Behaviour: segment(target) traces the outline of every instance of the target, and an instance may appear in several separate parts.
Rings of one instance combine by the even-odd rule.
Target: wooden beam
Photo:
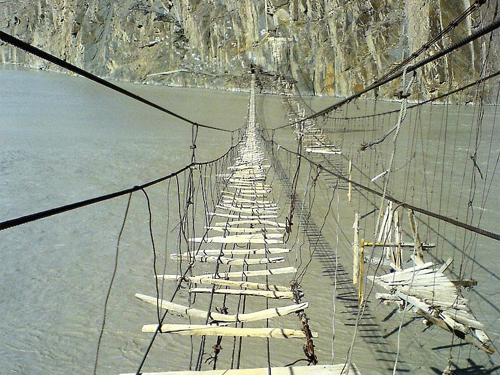
[[[271,264],[284,262],[285,258],[281,257],[267,258],[252,259],[238,258],[232,258],[213,256],[199,255],[194,256],[195,260],[202,263],[218,263],[228,265],[236,265],[234,266],[248,265]],[[175,254],[171,254],[171,259],[176,260],[182,260],[180,259],[188,260],[192,260],[192,257]]]
[[[225,226],[246,225],[254,225],[258,224],[261,225],[272,226],[282,228],[286,228],[286,224],[280,222],[255,218],[256,219],[240,220],[235,220],[224,222],[219,222],[215,223],[215,226],[220,226],[224,227]]]
[[[222,217],[230,219],[244,219],[242,220],[248,219],[253,220],[272,219],[276,219],[277,215],[276,214],[268,215],[243,215],[231,214],[215,212],[211,212],[207,215]]]
[[[271,227],[270,228],[264,227],[256,227],[252,228],[244,227],[229,227],[231,226],[224,227],[220,226],[217,226],[213,227],[205,227],[205,229],[210,230],[218,231],[218,232],[241,233],[246,233],[244,234],[253,233],[263,233],[270,232],[277,233],[275,232],[281,233],[279,232],[284,233],[285,228],[281,228]]]
[[[409,209],[408,214],[410,225],[411,230],[414,238],[416,253],[416,257],[413,257],[418,266],[424,263],[424,256],[422,244],[419,236],[418,231],[414,217],[413,211]]]
[[[348,373],[351,375],[361,375],[359,371],[355,365],[351,363],[349,370],[345,364],[333,365],[326,365],[304,366],[260,368],[242,369],[225,369],[201,371],[187,371],[153,372],[147,373],[143,372],[140,374],[145,375],[269,375],[270,372],[273,375],[344,375]],[[135,375],[135,373],[129,374],[120,374],[123,375]]]
[[[353,284],[357,284],[358,283],[359,275],[360,259],[359,238],[359,213],[355,212],[355,218],[353,226],[354,231],[353,250]]]
[[[285,267],[283,268],[275,268],[267,270],[244,271],[242,272],[220,272],[218,276],[225,278],[237,278],[241,279],[243,277],[272,276],[271,275],[285,274],[296,273],[297,269],[294,267]],[[186,280],[195,283],[205,278],[215,278],[217,275],[209,274],[196,276],[185,277]],[[157,277],[158,279],[169,280],[175,281],[180,279],[180,275],[158,275]]]
[[[305,334],[302,330],[298,330],[282,328],[242,328],[226,327],[207,325],[172,324],[171,324],[163,324],[161,327],[161,332],[181,335],[194,336],[218,336],[245,337],[280,338],[305,338]],[[142,326],[142,332],[155,332],[159,324],[150,324]],[[313,331],[313,337],[318,337],[318,333]]]
[[[286,292],[292,289],[289,287],[282,286],[270,284],[250,282],[246,281],[236,281],[232,280],[220,279],[205,278],[200,280],[200,284],[213,284],[223,286],[233,287],[235,288],[260,290],[279,291]]]
[[[216,208],[218,209],[230,211],[234,212],[238,212],[246,214],[251,214],[255,216],[264,215],[271,215],[275,214],[278,209],[278,207],[271,207],[261,208],[257,207],[253,208],[249,207],[240,207],[229,205],[217,205]]]
[[[275,308],[271,308],[250,313],[236,314],[231,315],[227,314],[223,314],[216,312],[210,312],[209,315],[207,311],[188,307],[161,299],[157,300],[157,298],[141,294],[136,294],[135,297],[145,302],[155,306],[159,306],[164,309],[197,318],[206,319],[208,315],[213,321],[226,322],[249,322],[280,317],[308,308],[308,302],[280,307]]]
[[[246,244],[250,243],[263,244],[284,244],[284,234],[278,234],[270,233],[265,235],[259,234],[250,234],[222,236],[208,237],[201,237],[189,238],[189,241],[199,243],[219,243]]]
[[[221,254],[224,255],[253,255],[278,254],[289,253],[291,249],[279,248],[270,248],[266,249],[236,249],[232,250],[226,249],[218,250],[220,249],[208,249],[200,250],[193,252],[191,256],[196,255],[215,255],[217,256]],[[186,257],[189,255],[186,251],[181,255]]]
[[[204,293],[209,294],[213,292],[214,294],[233,295],[237,295],[256,296],[275,299],[294,299],[295,296],[293,292],[289,291],[285,292],[278,291],[258,290],[236,289],[218,289],[212,290],[212,288],[192,288],[188,291],[191,293]]]

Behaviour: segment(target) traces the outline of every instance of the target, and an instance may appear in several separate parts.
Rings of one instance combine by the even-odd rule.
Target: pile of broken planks
[[[447,331],[490,354],[494,353],[492,342],[484,331],[484,325],[477,320],[470,309],[468,300],[462,297],[458,287],[461,282],[448,279],[444,272],[451,263],[451,259],[438,269],[432,262],[423,263],[407,269],[387,274],[382,276],[370,277],[375,283],[390,291],[390,293],[377,293],[376,298],[387,304],[395,303],[402,307],[408,307],[416,313],[424,318],[424,324],[429,325],[433,324]]]
[[[214,354],[204,361],[198,361],[195,371],[177,371],[154,373],[176,375],[199,374],[265,375],[270,374],[323,375],[360,374],[354,364],[306,366],[274,367],[268,363],[268,367],[245,369],[239,368],[239,363],[222,369],[216,369],[217,359],[220,354],[222,337],[244,338],[289,339],[304,339],[303,349],[308,364],[317,365],[313,339],[319,335],[309,329],[309,321],[305,313],[308,303],[301,300],[303,295],[295,282],[287,286],[272,284],[271,280],[279,275],[296,274],[296,267],[280,267],[290,250],[285,247],[285,224],[278,222],[278,206],[270,199],[271,187],[265,183],[268,166],[263,165],[264,157],[260,148],[255,117],[255,97],[252,89],[246,134],[237,159],[224,176],[226,185],[215,211],[208,213],[208,226],[203,237],[189,238],[190,242],[196,244],[193,251],[180,254],[172,254],[171,258],[192,265],[212,267],[210,272],[196,275],[159,275],[158,279],[189,283],[189,294],[199,301],[203,295],[210,296],[207,309],[199,309],[189,305],[180,304],[141,294],[135,294],[140,300],[176,314],[181,314],[189,319],[189,324],[158,323],[144,325],[142,332],[160,332],[164,334],[195,336],[215,336],[218,344],[214,345]],[[248,313],[238,302],[236,312],[225,307],[217,309],[212,299],[219,295],[241,299],[253,297],[266,301],[266,308]],[[299,328],[284,328],[274,322],[291,314],[297,314]],[[243,326],[250,322],[261,322],[262,327]],[[192,319],[201,319],[205,324],[190,324]],[[210,363],[211,370],[200,371],[205,363]],[[282,305],[269,307],[270,300]],[[281,353],[276,353],[275,357],[279,358]],[[267,353],[260,353],[261,358]]]
[[[390,262],[391,272],[380,276],[368,276],[366,277],[391,293],[377,293],[375,297],[385,304],[396,304],[401,308],[408,308],[424,318],[424,322],[427,326],[435,325],[447,331],[490,354],[494,352],[493,344],[484,331],[484,325],[475,318],[469,306],[468,300],[462,296],[460,287],[470,287],[475,285],[475,281],[461,280],[450,280],[444,273],[452,262],[451,258],[438,269],[432,262],[424,262],[424,250],[433,249],[435,245],[421,242],[413,212],[408,209],[408,221],[413,237],[413,243],[404,243],[402,237],[403,232],[400,217],[397,210],[393,210],[392,203],[389,201],[381,221],[380,232],[375,242],[369,242],[359,239],[359,214],[355,214],[354,233],[354,283],[359,283],[359,290],[360,302],[364,297],[362,292],[363,288],[362,284],[364,269],[364,247],[383,248],[386,257]],[[414,248],[411,257],[416,266],[402,270],[403,262],[402,248]]]

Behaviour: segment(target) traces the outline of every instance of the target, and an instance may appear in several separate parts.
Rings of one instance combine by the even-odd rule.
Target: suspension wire
[[[0,30],[0,40],[10,44],[27,52],[50,62],[58,66],[75,73],[101,85],[133,99],[165,113],[173,117],[190,124],[196,126],[218,131],[227,132],[231,133],[236,130],[231,130],[220,128],[214,126],[197,123],[185,117],[163,107],[135,94],[101,78],[87,71],[65,61],[53,55],[35,47],[30,44],[23,41]]]
[[[0,222],[0,231],[16,226],[39,220],[45,218],[90,205],[112,199],[144,189],[174,177],[193,167],[217,162],[227,156],[234,148],[238,146],[239,143],[231,147],[225,154],[218,158],[208,162],[194,163],[187,165],[181,169],[170,174],[143,184],[134,186],[134,187],[112,193],[69,204],[19,217]]]
[[[146,349],[136,372],[136,375],[140,375],[141,371],[152,348],[153,344],[161,330],[163,323],[166,318],[169,311],[168,309],[165,309],[157,326]],[[179,280],[171,297],[170,301],[173,301],[177,294],[180,290],[184,281],[189,272],[191,272],[195,262],[190,262],[184,271],[180,270],[179,275],[180,275]],[[186,211],[182,209],[182,205],[180,199],[179,172],[174,177],[177,183],[178,209],[178,213],[181,221],[187,216]],[[179,232],[179,241],[182,239],[184,230],[181,222]],[[219,158],[214,162],[224,162],[226,156],[231,155],[228,151],[223,157]],[[207,165],[211,163],[196,163],[196,165]],[[191,166],[187,167],[182,170],[184,171]],[[232,147],[231,151],[235,149]],[[180,241],[179,244],[180,247]]]
[[[155,280],[155,287],[157,303],[156,305],[158,322],[160,322],[161,315],[159,303],[160,295],[158,276],[157,267],[157,255],[156,248],[153,231],[153,218],[151,204],[149,197],[145,189],[141,189],[145,197],[147,205],[148,211],[148,226],[151,243],[153,256],[153,269]]]
[[[437,101],[438,101],[454,94],[464,91],[469,88],[476,86],[500,75],[500,70],[485,77],[483,77],[475,81],[464,86],[462,86],[456,89],[427,100],[407,106],[407,109],[411,109],[423,106],[423,105]],[[378,113],[374,113],[369,115],[356,116],[348,117],[328,117],[331,119],[350,120],[359,119],[370,118],[397,113],[401,110],[399,109]]]
[[[123,234],[128,215],[132,197],[132,193],[130,193],[128,199],[125,212],[123,221],[119,233],[117,241],[116,248],[114,264],[112,275],[104,303],[104,307],[103,318],[97,344],[96,355],[94,366],[93,374],[96,375],[97,371],[99,356],[100,349],[105,327],[107,318],[107,312],[108,304],[111,293],[112,288],[116,277],[118,267],[118,263],[120,250],[121,239]]]
[[[403,207],[420,213],[449,223],[475,233],[500,241],[500,234],[485,230],[457,220],[450,217],[439,214],[408,203],[400,200],[390,195],[385,195],[385,199],[390,201]],[[345,182],[351,183],[354,188],[359,188],[377,196],[382,198],[383,193],[350,179],[340,174],[325,168],[322,165],[303,155],[300,155],[273,141],[266,139],[267,142],[275,143],[282,149],[305,160],[326,172]]]
[[[192,155],[191,162],[192,163],[194,164],[196,161],[196,153],[195,153],[197,146],[196,144],[199,130],[199,126],[193,124],[192,129],[192,144],[190,147],[192,151]]]
[[[485,27],[478,30],[457,42],[427,58],[420,61],[412,65],[408,65],[406,69],[406,74],[414,71],[421,67],[442,57],[497,29],[500,27],[500,18]],[[327,114],[337,109],[368,92],[376,89],[402,76],[404,72],[402,71],[394,74],[387,78],[378,80],[374,83],[354,94],[328,107],[300,120],[303,121],[313,119]],[[288,124],[273,128],[277,130],[298,123],[297,122],[290,124]]]
[[[290,196],[290,205],[288,217],[286,219],[286,232],[288,237],[292,231],[294,211],[295,211],[296,196],[298,180],[300,172],[301,158],[299,157],[297,161],[297,165],[292,182]],[[303,137],[303,129],[305,126],[305,124],[301,122],[299,132],[300,130],[297,148],[297,152],[299,155],[302,153]]]

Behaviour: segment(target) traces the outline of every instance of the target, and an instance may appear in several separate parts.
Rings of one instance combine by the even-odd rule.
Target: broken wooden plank
[[[295,312],[308,308],[308,302],[273,308],[258,311],[250,313],[234,314],[223,314],[216,312],[210,312],[210,314],[206,311],[185,306],[153,297],[141,294],[136,294],[135,297],[145,302],[155,306],[159,306],[163,309],[170,310],[175,312],[193,317],[205,319],[208,317],[213,321],[226,322],[248,322],[274,318],[288,315]]]

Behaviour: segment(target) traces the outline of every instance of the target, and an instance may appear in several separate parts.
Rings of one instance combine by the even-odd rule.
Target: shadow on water
[[[500,366],[492,367],[494,368],[486,369],[482,364],[477,364],[470,358],[466,360],[470,366],[459,368],[452,362],[450,364],[449,369],[445,370],[445,372],[434,367],[430,367],[433,373],[441,375],[445,374],[454,375],[486,375],[495,373],[496,371],[500,369]]]
[[[387,340],[380,325],[376,322],[372,312],[371,303],[367,300],[364,312],[358,319],[358,292],[352,283],[352,277],[342,264],[342,257],[332,251],[335,247],[327,239],[320,228],[316,223],[308,208],[301,201],[297,196],[295,203],[297,207],[301,207],[302,213],[300,217],[300,229],[307,238],[313,250],[314,257],[320,262],[322,269],[322,276],[329,279],[336,284],[336,299],[342,306],[336,311],[342,318],[343,325],[352,329],[357,329],[357,337],[361,339],[356,342],[356,353],[370,351],[377,362],[384,370],[393,371],[394,360],[397,356],[397,350],[393,344]],[[279,159],[274,157],[272,164],[281,184],[290,192],[292,184]],[[398,360],[398,373],[410,373],[411,369],[404,359]],[[356,363],[356,354],[352,359]]]

